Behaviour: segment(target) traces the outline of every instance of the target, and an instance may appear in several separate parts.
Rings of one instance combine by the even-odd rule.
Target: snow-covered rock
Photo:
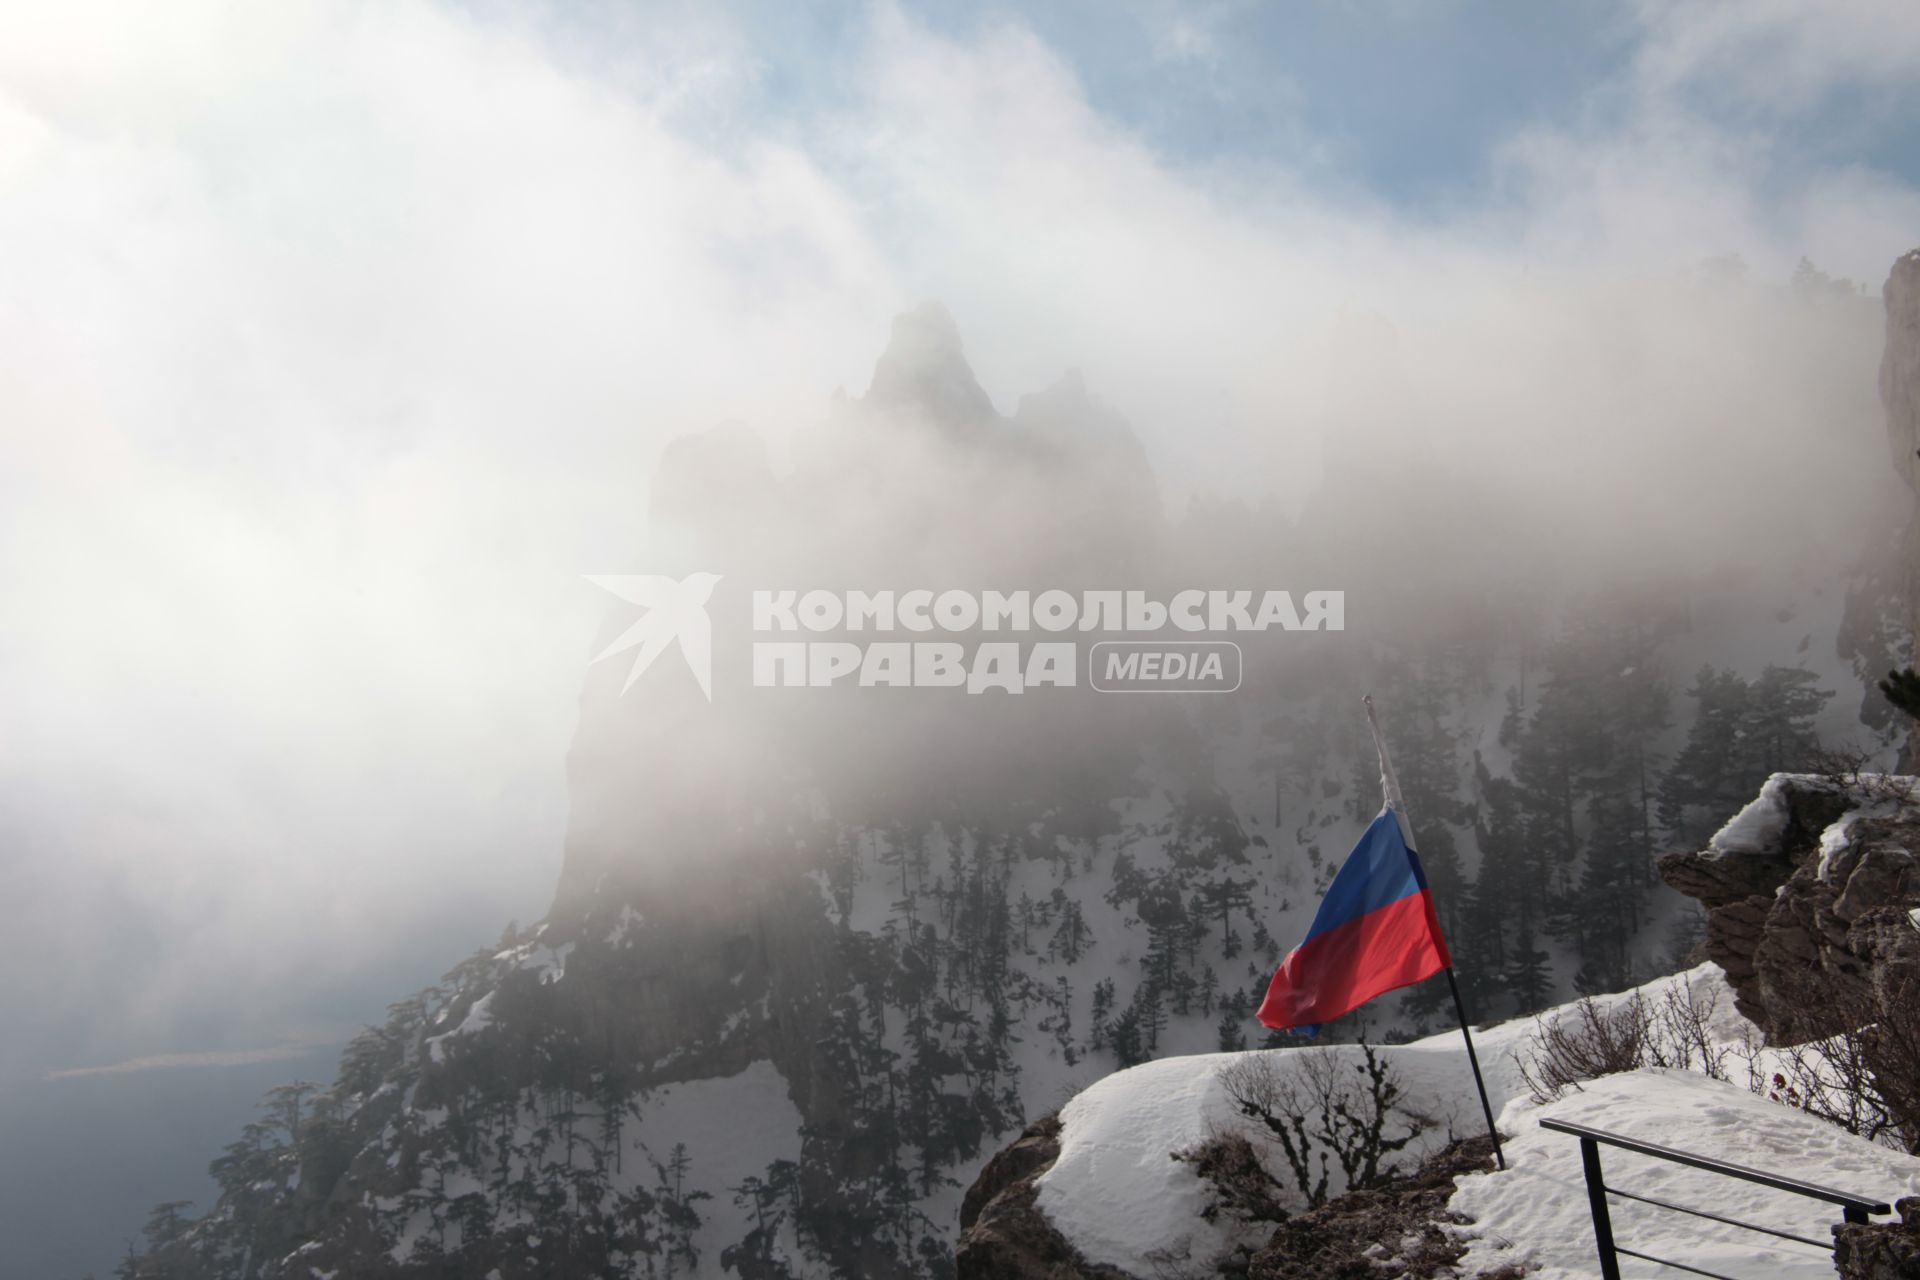
[[[1685,1069],[1639,1070],[1593,1080],[1543,1105],[1530,1096],[1519,1067],[1541,1023],[1576,1015],[1565,1008],[1484,1030],[1475,1038],[1504,1139],[1505,1170],[1463,1177],[1447,1209],[1462,1219],[1447,1227],[1466,1247],[1461,1276],[1519,1263],[1548,1280],[1591,1276],[1596,1270],[1591,1223],[1576,1139],[1539,1127],[1553,1116],[1886,1200],[1920,1192],[1920,1159],[1867,1141],[1744,1087]],[[1236,1132],[1249,1135],[1278,1182],[1288,1181],[1284,1162],[1227,1096],[1222,1073],[1255,1056],[1283,1061],[1308,1053],[1358,1061],[1358,1045],[1165,1059],[1107,1077],[1075,1098],[1061,1111],[1057,1159],[1038,1179],[1037,1208],[1067,1247],[1089,1261],[1131,1276],[1152,1277],[1179,1265],[1203,1271],[1237,1250],[1256,1252],[1273,1227],[1206,1211],[1216,1197],[1190,1164],[1172,1157],[1213,1135]],[[1832,1255],[1632,1204],[1614,1212],[1617,1239],[1630,1247],[1732,1274],[1832,1275]],[[1602,1157],[1613,1183],[1644,1194],[1824,1240],[1839,1216],[1833,1207],[1644,1156],[1608,1151]],[[1457,1032],[1377,1050],[1406,1088],[1407,1104],[1444,1121],[1405,1150],[1405,1166],[1482,1126],[1462,1038]],[[1758,1046],[1759,1030],[1733,1012],[1724,976],[1711,964],[1595,1002],[1602,1013],[1636,997],[1652,1006],[1674,994],[1700,1008],[1709,1042],[1755,1050],[1763,1074],[1769,1060]]]
[[[1777,1041],[1791,1043],[1829,1032],[1862,1003],[1895,996],[1920,979],[1920,949],[1902,917],[1920,903],[1920,778],[1866,773],[1845,777],[1779,773],[1698,852],[1671,853],[1659,861],[1660,874],[1670,885],[1708,908],[1706,955],[1726,971],[1742,1011]]]

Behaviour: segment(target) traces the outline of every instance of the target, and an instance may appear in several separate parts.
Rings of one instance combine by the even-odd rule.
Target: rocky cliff
[[[1904,913],[1920,903],[1920,869],[1915,854],[1919,814],[1910,798],[1911,780],[1853,773],[1778,777],[1705,850],[1670,854],[1659,865],[1663,880],[1708,907],[1707,954],[1724,968],[1740,996],[1742,1012],[1789,1044],[1823,1033],[1865,1001],[1904,987],[1914,975],[1916,939]],[[1920,503],[1920,249],[1895,261],[1884,287],[1885,331],[1879,381],[1893,468]],[[1888,669],[1909,653],[1920,630],[1920,508],[1907,525],[1891,576],[1900,579],[1906,628],[1857,650]]]
[[[1706,954],[1725,970],[1742,1013],[1759,1025],[1776,1045],[1814,1042],[1832,1077],[1854,1100],[1850,1107],[1886,1125],[1885,1139],[1920,1149],[1920,795],[1920,778],[1859,776],[1780,775],[1702,851],[1670,854],[1659,863],[1662,878],[1708,908]],[[1838,1227],[1837,1270],[1850,1280],[1889,1280],[1920,1275],[1920,1200],[1899,1201],[1900,1223]]]
[[[1772,756],[1804,754],[1824,722],[1852,731],[1862,685],[1836,649],[1837,600],[1781,591],[1693,612],[1681,590],[1626,583],[1591,607],[1548,574],[1523,586],[1482,562],[1475,537],[1436,517],[1431,472],[1370,457],[1364,475],[1339,475],[1310,528],[1274,510],[1203,504],[1170,520],[1134,432],[1072,375],[1000,413],[972,374],[951,317],[931,306],[901,317],[867,391],[793,431],[781,466],[754,433],[734,427],[693,434],[666,451],[653,485],[646,573],[720,576],[710,604],[711,702],[672,647],[636,676],[629,650],[590,667],[568,768],[572,802],[562,878],[546,920],[480,951],[351,1043],[331,1087],[291,1086],[213,1165],[222,1197],[202,1218],[161,1215],[130,1277],[309,1278],[313,1276],[949,1276],[964,1190],[993,1151],[1087,1082],[1146,1059],[1258,1044],[1249,1010],[1380,797],[1357,698],[1376,694],[1475,1009],[1489,1015],[1537,1009],[1576,984],[1621,985],[1671,958],[1674,899],[1654,893],[1644,872],[1665,811],[1690,824],[1734,788],[1750,794]],[[751,669],[752,590],[1137,590],[1162,601],[1184,588],[1301,590],[1338,584],[1365,606],[1343,632],[1243,636],[1244,677],[1232,698],[1121,698],[1088,690],[763,686],[722,676]],[[1374,1034],[1437,1026],[1444,992],[1417,991],[1374,1010]],[[1738,648],[1743,665],[1684,695],[1701,657]],[[1731,723],[1772,754],[1724,749],[1693,731]],[[1411,575],[1395,552],[1413,545],[1449,572]],[[593,654],[636,622],[616,605]]]
[[[1669,853],[1658,864],[1664,881],[1707,907],[1706,956],[1722,967],[1737,995],[1739,1010],[1778,1043],[1793,1044],[1843,1028],[1864,1009],[1920,991],[1920,930],[1913,917],[1920,904],[1920,806],[1913,777],[1779,775],[1701,851]]]
[[[1920,249],[1907,253],[1895,262],[1882,291],[1886,314],[1886,341],[1880,372],[1880,395],[1886,410],[1888,437],[1894,467],[1920,504]],[[1910,633],[1920,635],[1920,513],[1905,534]]]

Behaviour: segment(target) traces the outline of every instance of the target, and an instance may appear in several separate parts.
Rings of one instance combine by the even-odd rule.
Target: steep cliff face
[[[1920,991],[1920,935],[1907,913],[1920,902],[1920,811],[1910,797],[1912,780],[1854,777],[1779,776],[1706,850],[1672,854],[1661,861],[1665,881],[1709,907],[1707,953],[1725,968],[1740,997],[1742,1011],[1788,1044],[1826,1033],[1863,1006],[1905,990]],[[1879,383],[1893,468],[1920,503],[1920,250],[1896,260],[1883,289],[1886,325]],[[1855,660],[1886,670],[1911,657],[1913,636],[1920,633],[1920,510],[1915,510],[1892,563],[1906,619],[1904,634],[1886,632],[1854,649]],[[1858,638],[1878,626],[1844,628]]]
[[[1889,442],[1894,468],[1916,499],[1916,508],[1904,536],[1904,582],[1907,606],[1908,637],[1920,636],[1920,250],[1913,250],[1896,261],[1883,288],[1886,313],[1886,340],[1880,372],[1880,395],[1886,410]]]
[[[1889,443],[1896,470],[1920,500],[1920,249],[1907,253],[1895,262],[1883,289],[1886,318],[1886,342],[1880,372],[1880,394],[1887,413]]]
[[[1920,991],[1920,929],[1912,918],[1920,903],[1920,807],[1914,778],[1856,775],[1850,778],[1779,774],[1701,851],[1669,853],[1658,866],[1664,880],[1708,908],[1706,955],[1725,971],[1744,1015],[1768,1031],[1775,1043],[1796,1043],[1843,1028],[1864,1009],[1904,991]]]
[[[636,676],[630,649],[590,666],[568,767],[572,802],[562,878],[546,920],[475,955],[351,1044],[332,1088],[292,1090],[216,1162],[222,1200],[201,1220],[168,1224],[130,1274],[155,1277],[468,1276],[945,1276],[952,1272],[962,1192],[991,1152],[1089,1081],[1148,1058],[1244,1047],[1263,1033],[1249,1018],[1285,943],[1302,934],[1334,867],[1380,802],[1358,695],[1378,696],[1475,1009],[1488,1016],[1540,1007],[1579,982],[1617,985],[1666,963],[1673,899],[1654,896],[1643,872],[1659,833],[1662,757],[1694,760],[1671,792],[1681,822],[1760,766],[1691,736],[1681,690],[1705,655],[1738,649],[1744,669],[1711,684],[1774,744],[1809,742],[1817,722],[1851,730],[1861,687],[1837,652],[1834,596],[1753,599],[1696,616],[1665,594],[1582,613],[1563,594],[1471,579],[1481,562],[1428,507],[1392,499],[1432,488],[1426,473],[1372,466],[1364,503],[1325,501],[1312,528],[1226,504],[1168,521],[1142,449],[1125,422],[1071,375],[1001,415],[972,376],[950,317],[926,307],[898,322],[869,390],[792,434],[782,466],[743,428],[699,432],[668,449],[653,484],[645,573],[719,576],[710,604],[711,701],[672,646]],[[1138,591],[1163,601],[1184,588],[1309,589],[1336,584],[1366,603],[1343,632],[1242,636],[1246,671],[1235,697],[1117,697],[1088,690],[761,686],[745,679],[755,640],[867,639],[850,631],[757,631],[752,591]],[[1373,1034],[1438,1025],[1442,991],[1376,1008]],[[1424,577],[1361,552],[1418,545],[1448,572]],[[614,606],[594,653],[635,623],[635,610]],[[1634,776],[1634,805],[1609,804],[1603,780]]]
[[[1779,775],[1702,851],[1671,854],[1660,861],[1661,876],[1708,908],[1707,955],[1725,969],[1741,1012],[1761,1027],[1773,1044],[1794,1045],[1826,1036],[1819,1046],[1868,1109],[1893,1118],[1892,1132],[1911,1148],[1920,1141],[1920,780],[1912,777]],[[1913,1275],[1920,1256],[1920,1199],[1897,1201],[1901,1222],[1837,1228],[1837,1270],[1850,1280],[1884,1280]]]

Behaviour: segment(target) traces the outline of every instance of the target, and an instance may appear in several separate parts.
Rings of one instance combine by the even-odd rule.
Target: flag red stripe
[[[1330,1022],[1383,993],[1422,981],[1450,966],[1451,961],[1438,926],[1429,890],[1398,900],[1309,940],[1286,957],[1277,971],[1257,1016],[1262,1025],[1281,1030]]]

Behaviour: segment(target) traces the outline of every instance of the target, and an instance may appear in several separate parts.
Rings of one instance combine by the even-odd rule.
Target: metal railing
[[[1619,1256],[1626,1256],[1717,1280],[1739,1280],[1702,1268],[1642,1253],[1615,1243],[1607,1199],[1609,1195],[1832,1251],[1834,1242],[1814,1239],[1607,1186],[1603,1180],[1599,1149],[1600,1143],[1841,1206],[1845,1222],[1866,1224],[1869,1215],[1891,1213],[1890,1205],[1827,1187],[1770,1173],[1577,1124],[1548,1119],[1539,1121],[1542,1128],[1578,1137],[1603,1280],[1620,1280]]]

